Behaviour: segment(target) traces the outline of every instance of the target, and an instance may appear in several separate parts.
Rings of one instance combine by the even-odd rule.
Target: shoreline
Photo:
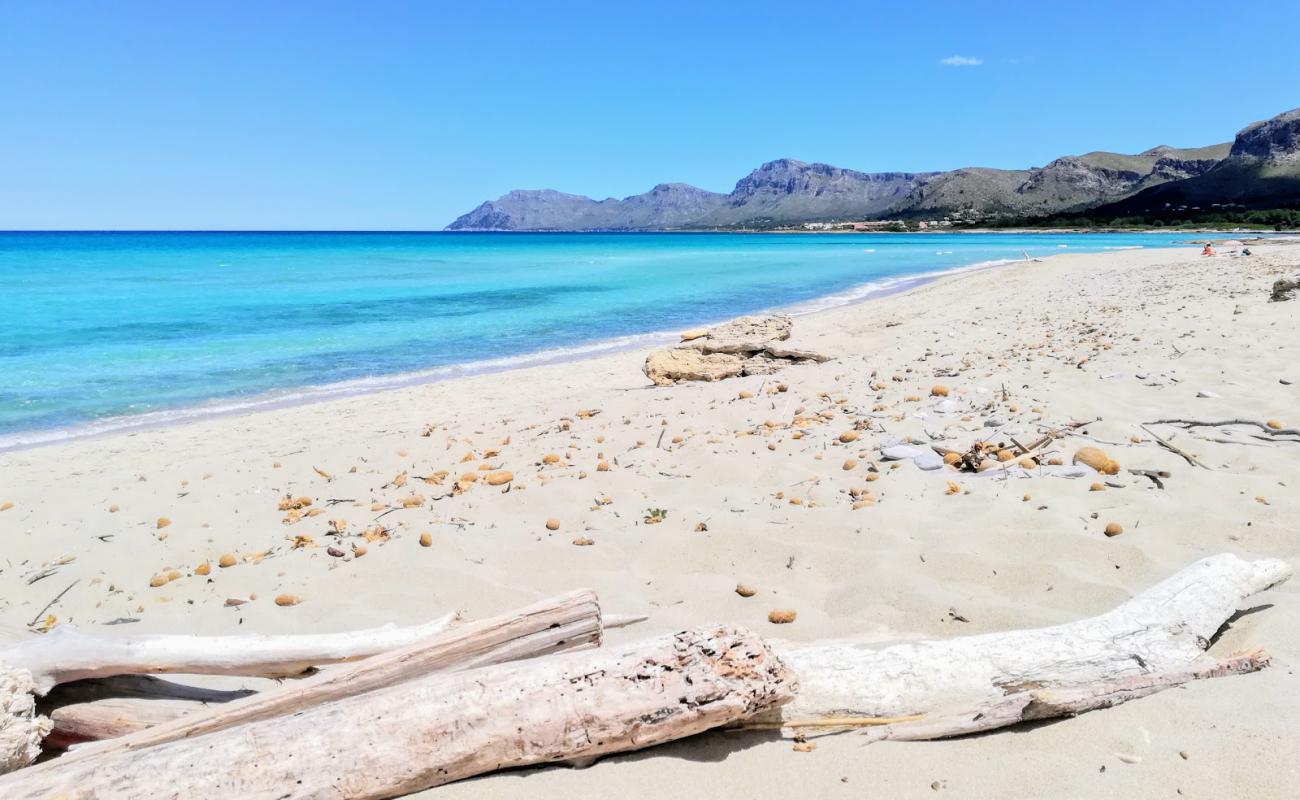
[[[679,331],[657,330],[491,359],[444,365],[423,370],[374,376],[318,386],[288,388],[241,399],[216,398],[197,405],[115,416],[68,426],[0,433],[0,454],[29,450],[52,445],[174,427],[207,420],[227,418],[377,394],[482,375],[495,375],[532,367],[580,362],[678,342]],[[750,315],[781,314],[800,317],[818,314],[909,291],[929,283],[1026,262],[1022,259],[1002,259],[870,281],[833,293],[791,304],[755,310]],[[726,322],[726,318],[694,323],[701,328]]]

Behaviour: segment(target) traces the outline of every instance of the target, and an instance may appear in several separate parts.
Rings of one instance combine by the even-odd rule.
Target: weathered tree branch
[[[85,745],[66,755],[60,762],[87,755],[138,749],[183,738],[189,738],[255,721],[288,714],[328,702],[396,684],[431,673],[478,667],[598,646],[602,635],[600,609],[594,591],[581,590],[537,603],[514,612],[461,626],[433,637],[246,698],[238,699],[111,741]]]
[[[998,729],[1025,722],[1077,715],[1089,711],[1107,708],[1195,680],[1259,671],[1269,664],[1269,658],[1261,651],[1252,651],[1220,661],[1208,659],[1206,663],[1179,670],[1132,676],[1076,686],[1014,692],[977,707],[958,712],[937,713],[915,721],[909,721],[868,729],[864,733],[871,741],[888,740],[913,741],[941,739]]]
[[[855,717],[876,718],[910,717],[955,708],[978,708],[1020,691],[1083,686],[1148,674],[1184,670],[1200,661],[1211,639],[1243,599],[1287,580],[1292,570],[1285,562],[1270,559],[1248,562],[1228,553],[1203,559],[1101,616],[1047,628],[898,644],[882,648],[837,643],[779,646],[778,653],[798,673],[801,688],[794,702],[747,724],[770,727],[776,724],[811,732],[852,727],[835,722]]]
[[[283,716],[144,749],[91,756],[48,771],[22,770],[0,778],[0,795],[9,800],[134,800],[147,797],[264,798],[379,800],[504,768],[582,759],[647,747],[729,723],[787,701],[795,687],[793,675],[758,636],[739,627],[697,628],[616,649],[567,654],[480,669],[430,675]]]
[[[206,636],[182,635],[162,635],[115,638],[87,635],[67,626],[0,648],[0,664],[30,671],[38,692],[44,694],[53,686],[67,681],[116,675],[178,673],[281,677],[295,675],[315,666],[363,658],[427,638],[449,629],[457,617],[450,614],[420,625],[401,627],[392,624],[370,629],[329,634]]]

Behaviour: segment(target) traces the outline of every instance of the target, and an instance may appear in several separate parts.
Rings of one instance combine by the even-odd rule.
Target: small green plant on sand
[[[646,515],[643,521],[647,524],[656,524],[664,521],[669,513],[666,509],[658,508],[650,508],[646,510]]]

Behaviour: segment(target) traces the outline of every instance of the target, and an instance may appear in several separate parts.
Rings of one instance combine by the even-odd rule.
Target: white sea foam
[[[678,341],[677,332],[657,331],[510,356],[441,366],[424,370],[368,377],[317,386],[273,391],[249,397],[217,399],[189,407],[115,416],[63,428],[40,429],[0,435],[0,452],[71,440],[173,425],[192,421],[305,404],[464,377],[546,364],[579,360],[650,345]]]

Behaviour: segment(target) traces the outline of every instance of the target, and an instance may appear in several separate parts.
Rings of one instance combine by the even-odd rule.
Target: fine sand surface
[[[0,623],[21,627],[73,580],[80,582],[51,610],[60,621],[95,633],[324,631],[423,620],[452,609],[479,618],[575,587],[593,587],[609,613],[649,614],[645,623],[609,633],[620,642],[715,620],[746,624],[764,635],[800,640],[860,635],[941,637],[1061,623],[1104,611],[1198,558],[1220,552],[1300,561],[1300,444],[1270,443],[1214,430],[1155,429],[1213,469],[1198,469],[1155,443],[1137,425],[1165,417],[1276,419],[1300,426],[1300,302],[1267,303],[1272,280],[1300,265],[1300,247],[1272,245],[1247,258],[1200,258],[1198,248],[1071,255],[938,281],[895,296],[797,319],[793,344],[835,356],[829,363],[710,384],[649,388],[634,352],[0,455],[0,543]],[[1217,656],[1259,645],[1274,655],[1274,666],[1258,674],[1202,682],[1079,718],[948,742],[863,744],[860,735],[826,737],[808,754],[773,736],[717,733],[577,769],[547,768],[484,777],[421,795],[453,798],[626,797],[1286,797],[1300,784],[1300,586],[1293,582],[1261,596],[1258,610],[1234,620],[1212,650]],[[1055,447],[1066,462],[1079,446],[1099,445],[1126,468],[1105,491],[1089,491],[1090,481],[1043,477],[1005,481],[876,464],[882,443],[929,434],[958,450],[983,437],[1033,439],[1044,430],[1101,416]],[[456,477],[482,466],[514,471],[511,491],[482,484],[451,496]],[[277,503],[287,492],[325,511],[289,525]],[[932,385],[946,385],[962,410],[937,414]],[[65,555],[76,559],[31,586],[25,579]],[[777,607],[798,610],[797,622],[777,627],[766,620]],[[1169,470],[1164,491],[1129,467]],[[149,580],[170,567],[184,576],[157,589]],[[868,489],[876,503],[853,509],[853,488]],[[220,570],[214,561],[228,551],[248,561]],[[868,428],[849,446],[837,440],[857,423]],[[287,609],[271,602],[281,592],[304,598]],[[327,535],[331,520],[346,520],[342,541]],[[661,524],[643,522],[649,508],[668,510]],[[748,600],[732,591],[739,581],[759,588]],[[1112,520],[1125,528],[1116,538],[1101,533]],[[191,573],[206,560],[215,564],[208,578]],[[388,541],[361,536],[386,525]],[[419,479],[446,471],[440,486]],[[237,609],[222,604],[257,594]]]

